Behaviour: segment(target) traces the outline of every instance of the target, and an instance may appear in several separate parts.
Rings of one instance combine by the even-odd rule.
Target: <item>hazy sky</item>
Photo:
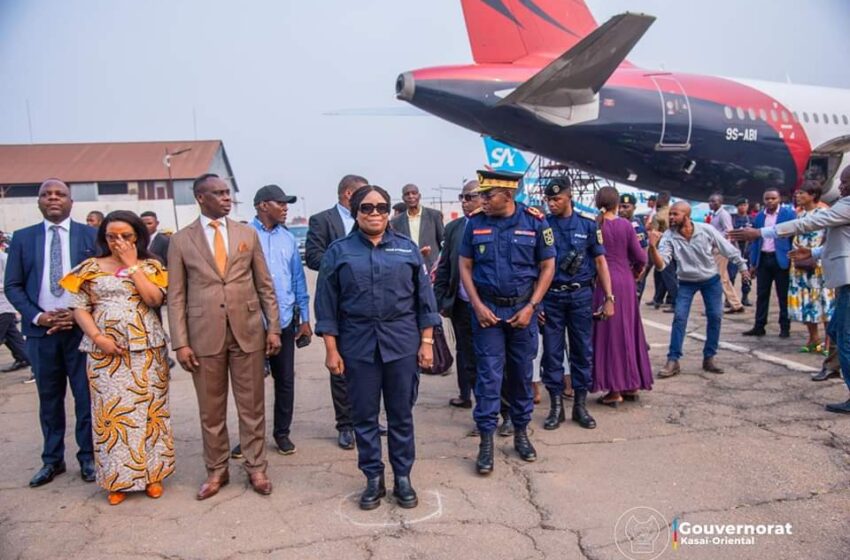
[[[340,175],[359,172],[398,198],[402,184],[416,182],[426,197],[437,196],[436,186],[457,187],[483,163],[484,153],[479,136],[432,117],[382,117],[324,116],[330,110],[402,106],[394,97],[394,80],[401,71],[436,65],[472,62],[459,0],[264,1],[154,0],[0,0],[0,143],[29,143],[26,104],[29,100],[34,142],[169,140],[194,139],[193,110],[197,116],[197,139],[223,139],[242,192],[240,200],[249,201],[257,187],[272,181],[304,199],[310,214],[332,205]],[[697,0],[674,2],[662,0],[595,0],[588,3],[600,23],[622,11],[645,12],[659,17],[629,58],[645,67],[781,81],[850,88],[847,54],[850,50],[850,2],[843,0]],[[300,202],[292,214],[303,213]]]

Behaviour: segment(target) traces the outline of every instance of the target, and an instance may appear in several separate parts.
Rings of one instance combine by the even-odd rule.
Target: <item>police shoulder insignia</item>
[[[600,245],[603,245],[603,234],[601,229],[597,229],[596,233],[597,241]]]
[[[552,228],[548,227],[543,230],[543,237],[545,245],[550,246],[554,245],[554,237]]]
[[[584,210],[578,210],[577,213],[583,218],[595,221],[597,217],[593,214]]]
[[[543,213],[539,210],[536,208],[529,206],[528,205],[525,209],[528,214],[532,216],[536,219],[542,221],[545,217]]]

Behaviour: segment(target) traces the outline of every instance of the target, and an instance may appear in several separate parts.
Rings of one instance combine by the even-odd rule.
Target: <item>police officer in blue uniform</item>
[[[644,251],[648,251],[648,238],[645,226],[642,220],[634,216],[637,202],[635,195],[629,193],[625,193],[620,196],[618,216],[630,221],[637,236],[640,246]],[[642,295],[644,291],[646,282],[646,275],[651,267],[647,265],[636,280],[637,296],[639,302],[642,299]]]
[[[388,448],[395,481],[393,493],[400,507],[411,508],[419,503],[409,477],[415,454],[412,410],[418,391],[418,367],[429,368],[433,363],[432,328],[441,323],[429,277],[419,250],[412,240],[389,229],[390,196],[380,187],[367,185],[358,189],[351,199],[351,209],[356,221],[353,232],[330,245],[321,262],[315,302],[316,333],[323,336],[326,348],[326,366],[332,375],[345,375],[358,454],[358,466],[367,478],[367,486],[360,499],[361,509],[375,509],[386,494],[378,420],[381,397],[383,393],[388,423]]]
[[[500,391],[504,377],[514,429],[514,447],[524,461],[535,461],[537,454],[528,437],[527,429],[533,409],[532,365],[538,346],[537,309],[554,275],[555,251],[552,231],[541,212],[514,201],[521,175],[486,171],[478,171],[482,212],[472,216],[466,226],[459,253],[459,267],[462,281],[475,316],[473,323],[473,343],[477,364],[474,417],[481,439],[476,466],[479,474],[488,474],[493,471],[494,452],[493,434],[497,427],[500,405]]]
[[[571,385],[574,391],[572,419],[585,429],[596,428],[596,422],[586,409],[586,397],[592,385],[592,326],[594,315],[592,304],[595,282],[599,282],[606,294],[611,294],[611,285],[600,231],[593,216],[580,214],[573,208],[569,181],[565,178],[555,178],[548,182],[544,190],[550,213],[547,219],[553,231],[557,253],[555,277],[543,300],[543,337],[542,380],[550,395],[550,411],[544,423],[544,429],[556,430],[565,419],[565,412],[563,407],[565,335],[568,339]],[[613,313],[613,298],[606,305],[605,313]]]

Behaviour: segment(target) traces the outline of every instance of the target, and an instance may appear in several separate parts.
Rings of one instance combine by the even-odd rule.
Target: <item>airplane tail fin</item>
[[[534,55],[552,60],[572,47],[599,26],[583,0],[461,0],[473,56],[476,63],[512,63],[523,58]]]

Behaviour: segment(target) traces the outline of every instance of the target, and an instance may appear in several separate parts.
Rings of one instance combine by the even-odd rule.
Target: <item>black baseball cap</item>
[[[263,202],[271,201],[291,204],[297,201],[297,196],[287,196],[283,190],[279,186],[272,184],[261,187],[256,193],[254,199],[254,204],[255,206]]]
[[[544,196],[550,197],[570,192],[570,180],[566,177],[554,177],[548,179],[544,188]]]
[[[625,193],[620,195],[620,204],[626,204],[637,205],[637,197],[633,194],[629,193]]]

